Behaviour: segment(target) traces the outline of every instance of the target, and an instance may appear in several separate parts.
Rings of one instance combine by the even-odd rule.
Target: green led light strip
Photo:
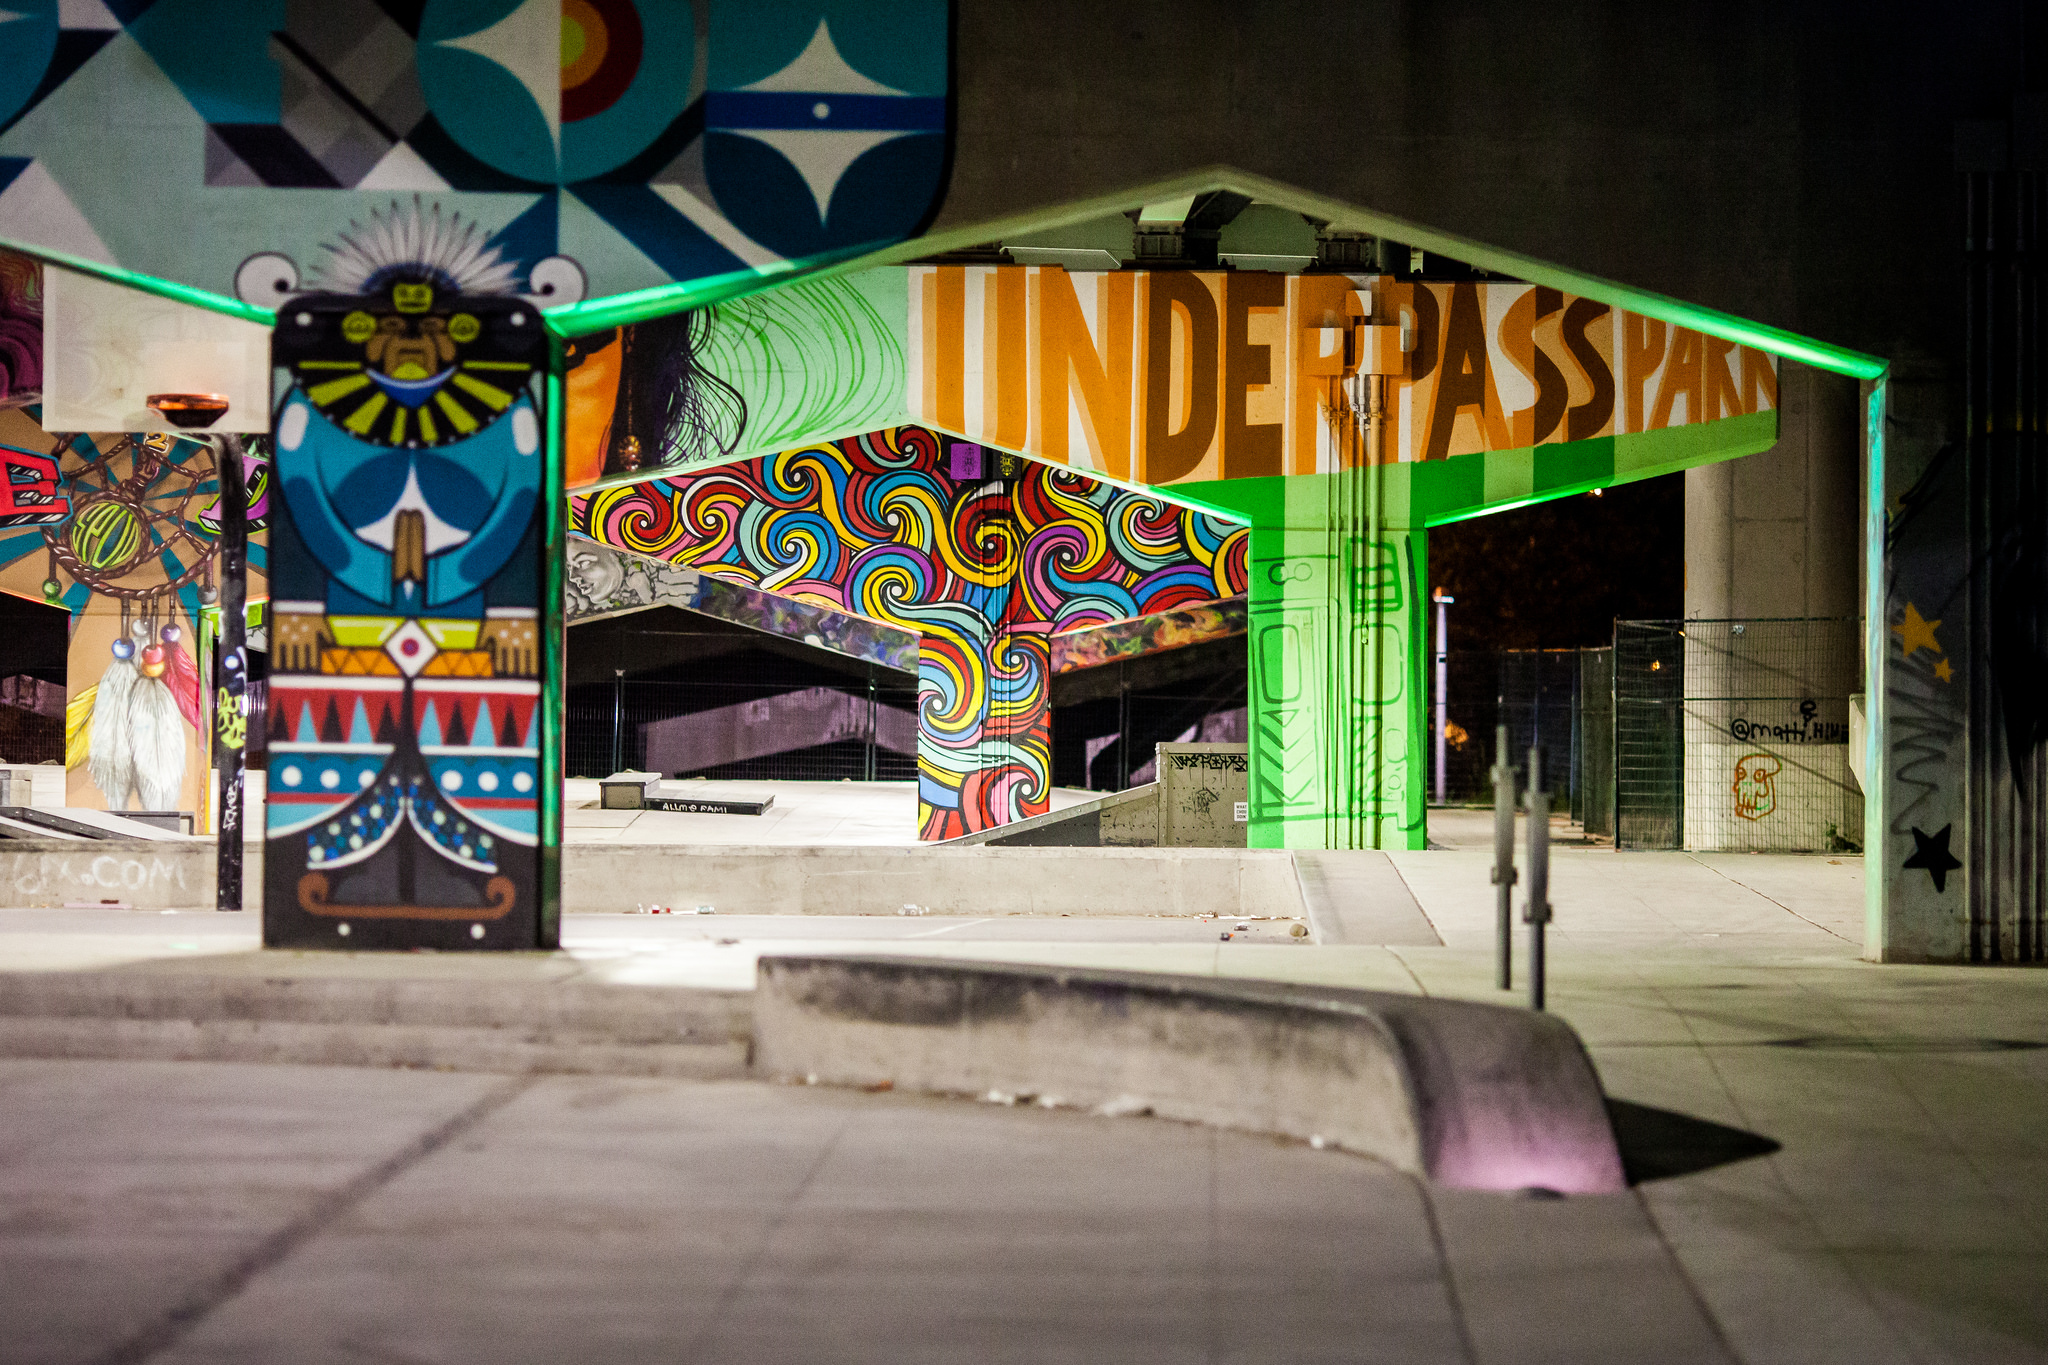
[[[1889,363],[1881,358],[1719,311],[1434,229],[1227,166],[1211,166],[1120,191],[921,237],[855,258],[832,268],[834,272],[910,262],[924,257],[1085,222],[1155,203],[1218,190],[1230,191],[1327,221],[1334,227],[1379,236],[1534,284],[1544,285],[1844,375],[1870,380],[1884,373]]]
[[[1886,373],[1887,361],[1867,354],[1417,224],[1226,166],[1212,166],[1116,192],[925,236],[867,253],[855,249],[613,296],[543,311],[550,330],[559,337],[582,335],[777,288],[790,282],[913,261],[922,257],[1084,222],[1150,204],[1223,189],[1319,218],[1338,228],[1369,233],[1532,283],[1552,287],[1833,372],[1868,381]],[[55,251],[0,240],[1,244],[59,266],[246,321],[274,326],[275,312],[209,291]]]
[[[222,294],[41,247],[23,245],[0,237],[0,246],[55,266],[139,291],[267,327],[275,326],[276,311],[254,306]]]

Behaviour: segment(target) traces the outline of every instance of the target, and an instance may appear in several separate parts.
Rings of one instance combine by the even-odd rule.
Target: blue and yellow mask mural
[[[273,943],[533,944],[537,932],[541,569],[540,507],[544,478],[536,379],[548,352],[536,307],[512,290],[512,270],[472,224],[418,205],[396,206],[342,235],[315,293],[295,297],[280,313],[272,358],[293,380],[276,417],[278,508],[272,530],[273,614],[265,937]]]

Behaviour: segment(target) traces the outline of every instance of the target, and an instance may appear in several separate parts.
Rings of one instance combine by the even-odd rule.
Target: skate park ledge
[[[1150,847],[759,846],[684,844],[569,844],[562,848],[564,913],[618,913],[644,905],[715,906],[720,912],[752,914],[895,914],[909,906],[928,913],[1113,915],[1146,914],[1287,917],[1302,914],[1301,893],[1292,859],[1282,850]],[[0,903],[17,908],[54,908],[105,901],[139,909],[188,908],[214,904],[216,855],[211,838],[166,840],[13,838],[0,841]],[[262,872],[261,843],[250,841],[245,850],[245,905],[258,904]]]
[[[1255,981],[878,956],[762,955],[753,991],[587,980],[559,956],[258,953],[93,971],[0,972],[0,1057],[244,1062],[414,1068],[510,1074],[568,1074],[778,1081],[954,1095],[1112,1116],[1145,1114],[1333,1146],[1450,1187],[1583,1193],[1619,1190],[1627,1183],[1598,1080],[1575,1032],[1556,1017],[1472,1002]]]
[[[1154,974],[834,955],[761,957],[754,1002],[752,1067],[768,1079],[958,1094],[1107,1113],[1139,1113],[1338,1146],[1440,1184],[1473,1189],[1605,1193],[1625,1188],[1623,1167],[1596,1074],[1574,1030],[1552,1016],[1498,1006],[1370,991]]]

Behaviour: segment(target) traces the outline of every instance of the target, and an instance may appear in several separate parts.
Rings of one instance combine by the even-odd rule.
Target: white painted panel
[[[211,430],[237,433],[268,432],[270,424],[270,328],[55,267],[44,268],[44,389],[42,425],[46,431],[176,431],[146,406],[149,394],[171,392],[213,392],[228,395],[230,410]]]

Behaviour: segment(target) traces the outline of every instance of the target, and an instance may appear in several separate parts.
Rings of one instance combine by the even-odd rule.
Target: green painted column
[[[1251,792],[1249,843],[1255,848],[1420,849],[1425,845],[1425,723],[1423,677],[1425,531],[1389,522],[1381,470],[1276,479],[1253,513],[1249,591]]]

